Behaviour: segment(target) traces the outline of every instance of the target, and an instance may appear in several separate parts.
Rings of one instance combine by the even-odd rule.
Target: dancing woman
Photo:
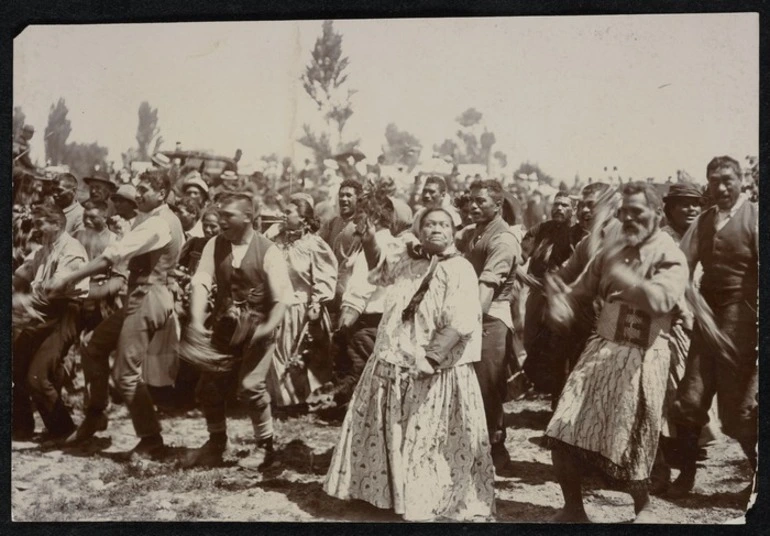
[[[293,286],[293,299],[276,333],[277,346],[268,383],[273,401],[277,406],[294,406],[304,403],[310,394],[331,379],[332,363],[329,353],[329,345],[331,338],[330,320],[322,304],[333,299],[337,281],[337,261],[329,245],[317,235],[318,225],[311,202],[303,197],[294,197],[285,208],[283,228],[275,240],[289,267],[289,277]]]

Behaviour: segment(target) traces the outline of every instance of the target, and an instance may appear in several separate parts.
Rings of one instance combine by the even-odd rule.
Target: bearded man
[[[558,276],[546,276],[546,287],[550,319],[555,326],[570,326],[578,309],[590,305],[596,297],[601,299],[599,318],[595,329],[565,385],[545,435],[565,501],[564,510],[553,520],[561,522],[589,522],[583,504],[581,485],[581,467],[588,464],[600,470],[633,496],[637,522],[650,523],[648,482],[659,440],[669,367],[669,334],[677,303],[684,296],[688,275],[686,258],[671,237],[658,229],[664,206],[653,186],[645,183],[628,183],[622,190],[622,204],[618,215],[623,227],[619,239],[604,246],[570,289]]]
[[[75,176],[70,173],[63,173],[56,176],[54,180],[53,195],[54,203],[62,209],[66,217],[67,221],[66,232],[72,236],[78,231],[83,228],[83,207],[77,200],[77,194],[78,182]]]
[[[559,192],[554,199],[551,210],[551,219],[532,228],[525,235],[523,241],[523,251],[530,257],[528,273],[541,283],[547,272],[555,271],[570,257],[575,247],[588,230],[580,223],[572,225],[573,208],[571,198],[564,192]],[[558,396],[563,380],[563,366],[562,355],[557,349],[556,338],[543,321],[545,310],[545,297],[542,289],[532,288],[527,298],[524,322],[523,342],[527,357],[524,363],[524,370],[528,378],[538,390]]]

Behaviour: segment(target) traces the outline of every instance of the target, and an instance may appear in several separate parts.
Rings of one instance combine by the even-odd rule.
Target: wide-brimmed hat
[[[198,188],[208,198],[209,187],[198,172],[194,172],[189,175],[184,181],[182,187],[183,192],[189,187],[193,186]]]
[[[88,177],[84,177],[83,181],[90,186],[95,183],[100,183],[106,185],[111,189],[113,193],[118,190],[118,186],[110,179],[108,175],[100,173],[96,173],[92,176]]]
[[[699,188],[695,185],[691,183],[675,183],[670,186],[667,195],[662,198],[665,203],[669,200],[681,198],[692,198],[703,199],[703,196]]]
[[[152,163],[156,166],[162,168],[166,169],[170,167],[172,163],[168,156],[164,154],[160,153],[155,153],[151,158]]]
[[[115,193],[111,195],[111,199],[115,200],[117,198],[125,200],[130,202],[136,206],[136,190],[134,186],[130,184],[124,184],[119,187]]]

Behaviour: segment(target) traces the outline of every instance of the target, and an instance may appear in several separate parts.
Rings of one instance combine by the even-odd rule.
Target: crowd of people
[[[738,442],[756,469],[757,389],[758,207],[742,190],[743,170],[733,157],[716,157],[706,166],[707,189],[683,182],[667,185],[664,197],[648,182],[628,182],[617,187],[595,181],[578,191],[561,191],[546,202],[490,179],[469,180],[462,190],[444,176],[428,175],[415,195],[405,195],[377,173],[341,177],[332,198],[320,199],[316,190],[272,191],[227,169],[214,181],[194,169],[175,169],[161,159],[133,181],[117,181],[103,174],[83,178],[90,198],[78,202],[79,179],[70,173],[15,182],[13,286],[13,439],[33,438],[35,409],[42,418],[48,443],[63,448],[80,445],[110,426],[107,411],[112,388],[128,409],[138,441],[133,456],[162,459],[165,448],[156,406],[200,407],[210,438],[184,458],[185,468],[220,465],[228,448],[227,405],[238,399],[253,423],[255,447],[238,465],[258,472],[276,463],[273,412],[343,410],[344,419],[323,489],[339,499],[360,499],[413,520],[493,518],[495,475],[511,471],[502,404],[530,388],[551,395],[553,414],[541,443],[552,451],[553,466],[564,497],[564,508],[554,521],[586,522],[581,483],[588,466],[601,471],[613,486],[631,493],[638,522],[651,522],[649,493],[683,497],[694,488],[697,461],[715,426]],[[84,414],[77,425],[61,393],[81,370],[85,387]],[[71,363],[72,346],[78,346],[79,363]]]

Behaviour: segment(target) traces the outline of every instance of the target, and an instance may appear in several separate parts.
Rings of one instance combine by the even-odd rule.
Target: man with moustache
[[[42,322],[26,326],[13,341],[13,399],[12,430],[14,439],[30,439],[34,431],[32,400],[53,440],[66,437],[76,428],[69,413],[59,395],[64,382],[63,360],[79,332],[79,309],[77,299],[87,293],[89,284],[88,279],[84,279],[69,293],[50,300],[44,298],[45,285],[52,280],[64,277],[83,267],[88,261],[88,256],[82,245],[66,232],[66,217],[58,205],[49,206],[41,205],[33,209],[34,237],[42,246],[13,273],[13,287],[16,292],[32,293],[42,305],[45,318]],[[15,300],[20,296],[14,293]]]
[[[717,325],[724,335],[729,338],[737,351],[733,357],[722,355],[706,342],[702,328],[696,318],[684,376],[679,387],[673,410],[684,466],[668,495],[676,497],[687,494],[694,486],[700,429],[708,422],[708,412],[715,393],[723,432],[740,444],[755,472],[757,461],[756,445],[758,436],[757,307],[759,277],[758,268],[758,206],[750,201],[746,193],[741,193],[742,179],[740,164],[728,155],[711,159],[707,166],[708,192],[715,205],[702,213],[685,234],[680,245],[687,258],[691,275],[699,262],[704,268],[699,291],[712,310]]]
[[[93,201],[104,202],[108,204],[110,208],[110,216],[114,213],[110,198],[118,190],[118,186],[114,182],[110,180],[107,174],[100,172],[96,172],[93,176],[84,178],[84,182],[89,186],[89,199]]]
[[[339,214],[323,225],[319,231],[319,235],[332,249],[338,262],[339,270],[335,298],[329,305],[330,314],[335,315],[339,311],[340,303],[353,269],[357,255],[361,250],[360,238],[356,231],[357,227],[355,219],[358,201],[363,191],[362,185],[356,179],[347,179],[341,182],[338,192],[338,210]]]
[[[523,251],[530,257],[528,274],[541,284],[546,273],[556,271],[572,254],[576,245],[588,233],[585,216],[579,223],[572,225],[572,202],[566,192],[558,192],[554,198],[551,210],[551,219],[535,226],[526,233],[523,242]],[[524,363],[524,372],[537,389],[557,397],[562,383],[563,355],[557,349],[560,343],[543,321],[546,307],[545,298],[542,289],[532,288],[527,298],[524,322],[523,342],[527,357]],[[581,207],[581,216],[588,211]]]
[[[599,469],[633,497],[637,523],[652,522],[647,485],[658,445],[669,366],[669,334],[677,303],[683,298],[688,274],[686,258],[671,237],[659,229],[663,206],[661,199],[652,185],[645,183],[628,183],[622,189],[623,200],[618,216],[623,228],[617,240],[606,241],[571,288],[556,275],[546,275],[546,284],[549,318],[555,329],[572,324],[577,310],[589,306],[597,297],[601,299],[601,309],[595,330],[567,381],[545,435],[546,442],[552,449],[553,464],[565,501],[565,507],[554,520],[560,522],[589,522],[583,504],[581,485],[582,467],[587,464]]]
[[[283,319],[294,294],[287,264],[278,247],[253,229],[254,211],[253,201],[248,194],[234,193],[224,197],[219,212],[220,234],[209,240],[203,250],[197,270],[191,281],[189,331],[208,339],[217,351],[241,359],[232,370],[220,372],[202,371],[197,394],[207,425],[209,440],[189,455],[183,464],[187,467],[220,465],[228,443],[226,427],[226,403],[233,381],[237,379],[237,398],[246,404],[255,434],[256,447],[251,456],[241,460],[239,466],[249,469],[264,469],[274,461],[273,428],[269,393],[266,384],[267,375],[270,370],[276,345],[274,331]],[[208,322],[205,318],[206,304],[215,284],[214,309]]]
[[[135,456],[152,458],[161,454],[164,447],[160,424],[147,386],[142,380],[142,369],[152,337],[170,321],[174,305],[168,286],[169,273],[177,264],[184,239],[180,222],[165,202],[170,187],[170,178],[167,171],[155,170],[143,173],[137,186],[137,208],[141,214],[132,229],[85,266],[49,284],[49,292],[54,295],[87,277],[105,272],[127,261],[129,273],[126,302],[121,309],[102,321],[96,328],[89,343],[81,352],[86,384],[86,416],[76,432],[68,438],[67,443],[78,443],[107,428],[107,418],[105,412],[108,402],[109,355],[116,350],[112,375],[116,386],[125,401],[137,435],[140,441],[130,453]]]
[[[512,356],[513,336],[513,323],[510,306],[516,266],[521,262],[521,249],[507,222],[502,217],[504,195],[501,184],[493,180],[479,180],[470,185],[470,214],[475,224],[463,229],[457,240],[458,248],[472,264],[479,280],[479,298],[481,302],[483,315],[483,331],[481,360],[475,364],[476,372],[482,392],[493,461],[498,473],[508,471],[511,465],[510,456],[505,446],[506,431],[503,421],[503,405],[507,393],[508,361]]]
[[[77,194],[78,182],[75,176],[70,173],[63,173],[56,176],[53,191],[53,197],[54,203],[62,209],[67,219],[66,232],[72,236],[78,231],[83,228],[83,206],[77,200]]]

